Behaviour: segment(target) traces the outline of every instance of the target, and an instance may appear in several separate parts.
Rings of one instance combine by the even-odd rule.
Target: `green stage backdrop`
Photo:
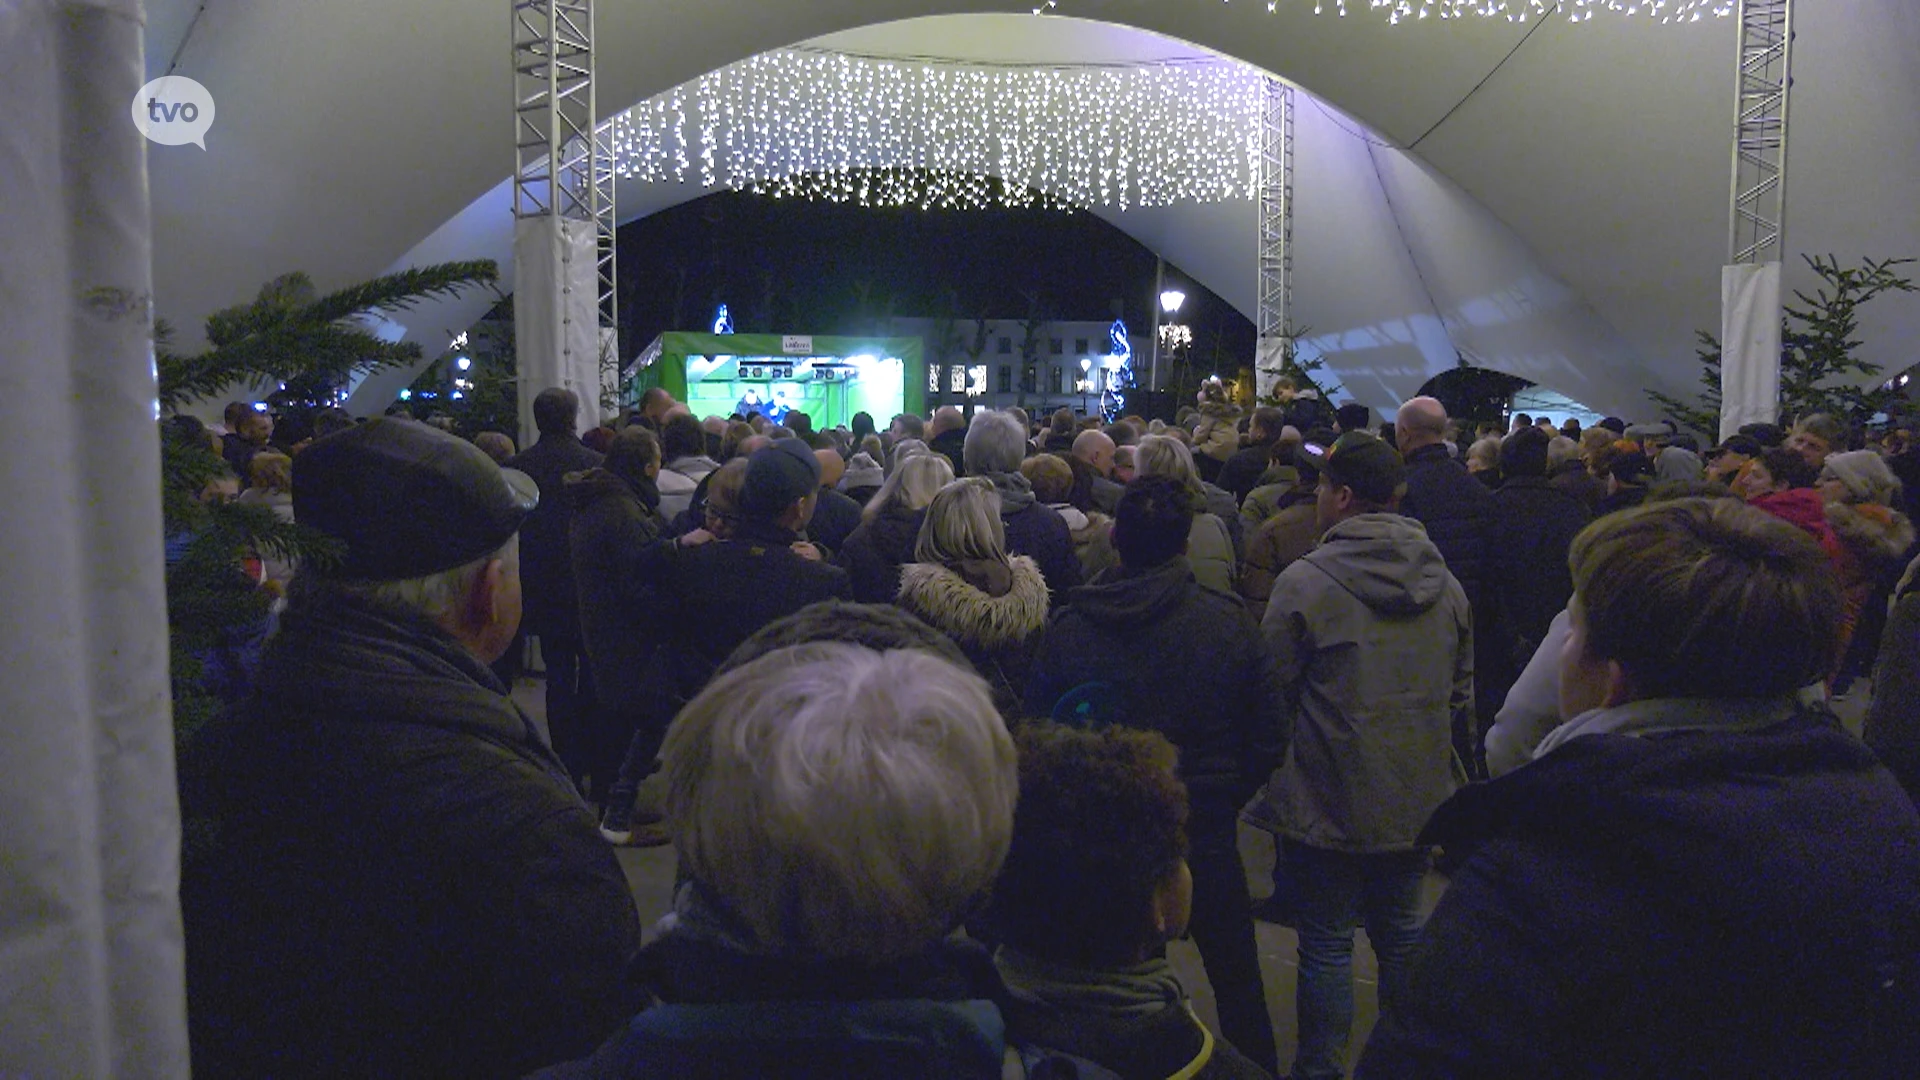
[[[881,428],[898,412],[924,413],[926,369],[922,339],[808,335],[667,332],[658,339],[659,353],[652,363],[635,373],[631,391],[636,397],[655,385],[666,389],[701,416],[734,413],[747,387],[756,388],[765,400],[782,393],[788,406],[808,413],[817,428],[847,424],[855,412],[866,411]],[[743,378],[742,368],[791,365],[801,370],[794,379]],[[833,365],[839,378],[825,379],[803,377],[808,360]],[[839,363],[862,357],[850,371]]]

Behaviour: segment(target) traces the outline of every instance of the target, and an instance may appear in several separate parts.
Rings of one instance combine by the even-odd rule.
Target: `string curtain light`
[[[1120,65],[1026,66],[890,59],[792,48],[755,56],[642,103],[613,120],[614,167],[620,176],[651,182],[692,182],[771,195],[885,206],[980,208],[990,206],[1143,207],[1252,198],[1257,174],[1262,74],[1245,64],[1213,59]]]

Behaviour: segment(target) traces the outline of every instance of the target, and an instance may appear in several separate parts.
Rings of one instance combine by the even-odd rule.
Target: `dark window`
[[[1065,371],[1062,366],[1056,365],[1051,368],[1052,378],[1052,393],[1062,395],[1065,391]]]
[[[1050,339],[1049,347],[1051,355],[1064,355],[1064,344],[1063,339],[1057,338]]]
[[[1075,354],[1084,356],[1089,354],[1089,339],[1084,338],[1077,338],[1075,342]]]
[[[1012,365],[1001,365],[998,370],[998,393],[1012,393]],[[1003,343],[1008,339],[1002,339]]]
[[[1033,365],[1028,365],[1023,368],[1021,380],[1021,389],[1023,393],[1037,393],[1037,368]]]
[[[998,337],[997,348],[998,355],[1010,355],[1012,351],[1012,339],[1007,336]]]

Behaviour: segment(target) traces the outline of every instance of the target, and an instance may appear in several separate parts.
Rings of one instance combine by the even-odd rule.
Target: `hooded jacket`
[[[196,1075],[210,1077],[511,1076],[588,1051],[642,1001],[622,975],[641,938],[630,887],[556,756],[482,662],[437,626],[414,614],[393,612],[298,578],[278,632],[266,650],[254,694],[233,716],[201,731],[182,760],[182,795],[190,835],[180,884],[187,948],[190,1035]]]
[[[1006,564],[971,559],[953,567],[935,563],[910,563],[902,566],[898,605],[954,639],[994,690],[994,696],[1004,715],[1013,715],[1026,682],[1034,645],[1047,620],[1048,598],[1045,581],[1033,559],[1018,555]]]
[[[1843,553],[1837,566],[1845,600],[1843,638],[1852,639],[1861,633],[1868,636],[1858,651],[1863,658],[1871,656],[1869,645],[1877,644],[1885,624],[1886,599],[1903,572],[1915,540],[1915,528],[1903,513],[1875,504],[1830,504],[1825,507],[1826,520]]]
[[[1263,615],[1279,572],[1314,548],[1322,534],[1317,522],[1315,495],[1312,490],[1295,487],[1281,495],[1274,513],[1265,519],[1250,539],[1238,586],[1241,595],[1249,602],[1256,617]]]
[[[1035,656],[1026,698],[1028,714],[1078,724],[1109,722],[1159,731],[1180,749],[1180,771],[1193,801],[1195,818],[1218,814],[1230,819],[1268,776],[1285,747],[1279,683],[1252,620],[1238,600],[1199,586],[1186,559],[1178,557],[1161,566],[1140,572],[1121,567],[1068,594],[1065,607],[1052,617]]]
[[[660,638],[653,590],[638,576],[626,571],[631,553],[655,542],[667,527],[659,512],[662,499],[652,481],[643,476],[625,478],[603,467],[567,476],[564,491],[573,508],[570,529],[571,552],[581,611],[582,641],[593,668],[596,700],[604,707],[635,710],[647,699],[649,689],[643,675]]]
[[[1228,402],[1205,402],[1198,407],[1199,419],[1193,432],[1193,451],[1196,457],[1203,455],[1213,459],[1217,466],[1223,464],[1239,450],[1238,421],[1244,413],[1238,406]]]
[[[1829,716],[1795,712],[1791,698],[1774,704],[1675,699],[1585,713],[1576,723],[1613,732],[1568,738],[1522,769],[1459,793],[1436,813],[1423,839],[1465,856],[1411,957],[1401,991],[1385,1008],[1356,1074],[1363,1080],[1456,1077],[1812,1077],[1907,1078],[1920,1071],[1920,819],[1887,771]]]
[[[1016,473],[978,473],[993,483],[1000,498],[1000,510],[1009,554],[1031,556],[1046,579],[1052,602],[1057,604],[1065,591],[1079,585],[1082,579],[1072,536],[1065,522],[1058,513],[1037,501],[1029,481],[1022,474]]]
[[[1118,557],[1111,543],[1112,517],[1098,511],[1084,512],[1068,503],[1046,504],[1061,516],[1072,537],[1083,581],[1089,581],[1108,569],[1118,565]]]
[[[1278,665],[1292,736],[1289,753],[1267,789],[1271,821],[1281,835],[1315,847],[1359,853],[1410,851],[1428,815],[1458,787],[1459,775],[1451,744],[1451,726],[1473,709],[1473,640],[1467,595],[1419,523],[1395,514],[1362,514],[1332,526],[1315,549],[1286,568],[1276,581],[1261,628]]]
[[[688,509],[701,482],[719,467],[712,459],[702,455],[677,457],[663,466],[656,483],[661,495],[660,511],[663,517],[670,521]]]

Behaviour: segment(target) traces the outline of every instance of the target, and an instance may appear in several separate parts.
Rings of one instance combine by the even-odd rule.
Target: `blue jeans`
[[[1299,1044],[1291,1075],[1296,1080],[1333,1080],[1343,1076],[1354,1011],[1352,965],[1355,926],[1363,919],[1379,964],[1382,998],[1398,983],[1419,931],[1419,889],[1427,867],[1426,853],[1352,854],[1286,841],[1285,868],[1297,907],[1299,968],[1296,1001]]]

